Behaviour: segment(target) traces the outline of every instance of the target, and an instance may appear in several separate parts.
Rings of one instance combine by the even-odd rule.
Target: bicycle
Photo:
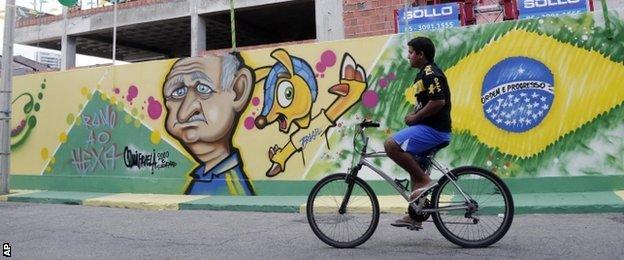
[[[306,211],[308,222],[316,236],[325,243],[336,248],[351,248],[362,244],[368,240],[377,228],[380,213],[378,199],[371,187],[357,175],[363,166],[367,166],[389,183],[409,204],[409,215],[417,221],[424,222],[431,216],[436,227],[445,238],[456,245],[469,248],[486,247],[500,240],[509,229],[513,220],[514,210],[512,195],[503,181],[493,173],[487,170],[472,166],[464,166],[449,170],[434,159],[435,153],[449,143],[432,148],[424,157],[415,157],[427,174],[431,174],[432,167],[444,175],[437,181],[438,185],[424,192],[413,202],[409,203],[409,180],[394,180],[370,162],[368,158],[386,157],[385,152],[367,152],[369,138],[365,134],[365,128],[379,127],[379,123],[365,120],[358,124],[353,138],[354,148],[354,160],[357,153],[355,146],[358,134],[364,146],[359,153],[359,162],[345,173],[335,173],[321,179],[312,189],[307,200]],[[419,227],[412,226],[407,229],[416,229]]]

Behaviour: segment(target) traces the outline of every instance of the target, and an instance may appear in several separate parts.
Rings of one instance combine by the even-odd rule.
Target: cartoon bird
[[[326,135],[327,130],[335,125],[335,121],[351,107],[360,100],[362,93],[367,89],[366,74],[362,66],[358,65],[349,54],[345,53],[342,60],[339,83],[329,88],[328,92],[337,96],[333,103],[326,108],[321,109],[313,118],[311,114],[313,104],[316,100],[318,89],[315,75],[311,67],[305,60],[291,55],[283,49],[276,49],[270,55],[278,61],[274,65],[259,68],[255,70],[257,83],[265,79],[263,111],[255,120],[256,127],[261,129],[277,121],[281,132],[289,133],[293,122],[298,128],[290,134],[290,141],[282,147],[274,146],[269,148],[268,156],[272,164],[266,173],[267,177],[273,177],[284,171],[286,162],[294,153],[303,151],[308,144]]]
[[[271,67],[263,67],[255,70],[258,83],[265,79],[264,90],[264,98],[263,109],[260,116],[256,117],[255,124],[257,128],[262,129],[267,125],[277,121],[281,132],[288,133],[293,122],[300,128],[307,128],[309,124],[312,105],[316,100],[317,94],[317,83],[314,72],[308,63],[304,60],[297,57],[290,56],[284,49],[276,49],[270,55],[278,61]]]

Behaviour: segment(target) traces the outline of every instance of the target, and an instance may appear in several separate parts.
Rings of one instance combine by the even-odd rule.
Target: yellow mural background
[[[142,103],[152,96],[163,104],[161,90],[164,77],[175,60],[156,61],[110,67],[104,67],[72,70],[67,72],[58,72],[44,73],[15,77],[13,98],[27,91],[36,97],[39,92],[43,93],[43,99],[37,102],[41,105],[41,109],[37,114],[37,124],[32,131],[25,144],[18,148],[12,150],[11,163],[11,173],[20,175],[35,175],[44,173],[46,165],[50,160],[54,160],[53,155],[64,139],[61,135],[68,133],[73,125],[68,123],[69,114],[78,119],[82,109],[87,103],[94,91],[100,91],[109,103],[122,105],[125,111],[131,115],[134,108],[136,112],[135,120],[140,120],[142,124],[159,133],[162,141],[166,141],[190,159],[190,155],[172,138],[165,131],[162,121],[165,114],[164,107],[160,119],[152,120],[147,114],[147,105]],[[131,104],[121,97],[127,93],[127,89],[134,84],[138,89],[138,95]],[[20,119],[16,116],[12,122],[14,126]],[[114,88],[120,88],[120,93],[115,95]],[[41,90],[40,86],[45,81],[46,89]],[[15,112],[23,107],[13,106]]]
[[[389,38],[388,36],[368,37],[364,46],[360,39],[312,44],[306,44],[283,47],[289,54],[306,60],[316,72],[315,65],[324,51],[331,50],[336,54],[336,63],[331,67],[326,69],[323,77],[317,77],[318,89],[317,99],[312,108],[312,116],[317,115],[321,109],[329,106],[336,96],[326,92],[330,87],[339,82],[340,64],[343,54],[347,52],[360,64],[366,69],[366,73],[370,75],[373,64]],[[257,96],[262,101],[256,108],[250,103],[245,112],[241,115],[234,141],[234,145],[239,147],[247,175],[252,179],[268,179],[265,175],[271,164],[268,157],[268,148],[275,145],[283,146],[289,141],[290,135],[295,130],[296,126],[291,127],[289,134],[285,134],[279,131],[277,124],[270,125],[261,130],[254,128],[250,130],[245,129],[243,125],[245,117],[251,116],[254,111],[257,115],[261,114],[264,97],[263,93],[264,81],[255,86],[252,98]],[[275,180],[299,180],[304,178],[304,174],[314,163],[314,158],[305,158],[306,162],[305,166],[300,153],[296,153],[286,162],[286,171],[270,179]],[[246,63],[253,68],[272,65],[277,61],[269,55],[275,49],[260,49],[241,53]],[[311,144],[305,148],[315,151],[325,151],[324,141]]]
[[[452,119],[455,133],[468,132],[489,148],[495,148],[505,154],[526,158],[537,155],[558,140],[620,104],[624,98],[624,66],[608,59],[598,52],[586,50],[557,40],[551,37],[518,29],[514,29],[462,59],[446,71],[453,98]],[[14,81],[15,89],[13,98],[26,91],[35,96],[42,91],[41,109],[37,114],[37,124],[24,145],[12,150],[11,173],[18,175],[32,175],[45,174],[48,162],[55,160],[53,156],[72,126],[68,120],[69,113],[76,119],[94,91],[102,92],[103,99],[112,104],[119,105],[143,125],[152,130],[152,135],[140,137],[167,143],[179,151],[190,162],[197,165],[192,157],[177,140],[168,135],[164,127],[165,111],[161,88],[165,77],[175,60],[171,59],[118,66],[81,69],[64,72],[45,73],[16,77]],[[538,60],[546,65],[554,75],[554,100],[550,111],[540,124],[524,133],[509,132],[498,128],[485,117],[480,100],[484,77],[493,66],[505,58],[523,56]],[[261,113],[264,100],[264,81],[256,84],[248,105],[241,115],[232,142],[234,147],[239,149],[247,176],[253,180],[303,180],[318,156],[306,156],[304,165],[301,152],[297,152],[286,162],[286,171],[270,179],[264,175],[271,165],[268,155],[268,147],[285,145],[297,128],[294,124],[288,134],[279,131],[276,123],[261,130],[254,127],[248,130],[245,126],[245,119],[254,118]],[[369,78],[374,68],[381,68],[385,74],[388,64],[376,64],[381,55],[389,55],[386,48],[393,39],[405,49],[404,42],[391,35],[331,42],[286,46],[282,47],[291,55],[306,60],[313,69],[325,51],[332,51],[336,57],[336,62],[325,70],[322,77],[317,77],[318,96],[311,113],[313,117],[333,102],[336,96],[328,93],[328,89],[339,82],[340,64],[343,56],[347,51],[365,69]],[[275,47],[242,52],[246,65],[254,69],[275,64],[276,60],[270,56]],[[153,96],[163,107],[160,118],[152,119],[148,117],[146,101]],[[319,155],[327,151],[324,136],[322,142],[313,142],[305,149]],[[136,86],[139,92],[132,104],[123,98],[130,86]],[[369,82],[368,90],[374,90],[376,82]],[[40,85],[45,79],[46,89],[41,91]],[[251,103],[255,97],[261,102],[256,105]],[[404,97],[409,101],[414,94],[409,94]],[[17,111],[23,108],[15,105],[12,110]],[[405,92],[397,91],[396,95],[404,96]],[[14,125],[19,119],[16,111]]]
[[[105,67],[71,70],[67,72],[58,72],[34,74],[15,78],[15,92],[14,97],[24,92],[29,92],[36,96],[44,79],[46,80],[46,89],[42,91],[45,97],[40,101],[41,109],[37,115],[38,122],[23,146],[12,151],[11,174],[30,175],[45,174],[46,166],[63,141],[62,134],[67,135],[73,125],[68,123],[68,115],[72,114],[74,118],[79,118],[81,111],[96,90],[102,92],[102,98],[113,105],[122,105],[124,110],[145,126],[158,133],[163,141],[168,142],[192,162],[195,161],[178,142],[168,135],[164,127],[165,111],[161,88],[165,76],[175,61],[175,59]],[[317,77],[318,95],[312,109],[312,116],[318,114],[321,108],[325,108],[337,97],[327,92],[330,87],[338,83],[340,64],[343,54],[347,52],[368,71],[377,57],[370,53],[380,53],[389,37],[382,36],[369,38],[365,47],[357,40],[290,46],[284,47],[291,55],[305,59],[313,69],[324,51],[331,50],[336,54],[336,63],[324,71],[324,77]],[[296,126],[287,134],[280,132],[275,124],[261,130],[254,128],[249,130],[244,127],[244,118],[260,114],[264,100],[263,87],[264,82],[259,82],[255,87],[247,109],[241,115],[232,144],[240,150],[246,173],[252,179],[266,179],[265,172],[271,164],[267,154],[268,148],[274,145],[282,146],[287,143]],[[305,170],[312,166],[314,158],[307,158],[305,167],[299,153],[295,153],[287,163],[286,171],[272,179],[301,179]],[[273,65],[276,61],[269,55],[273,48],[241,52],[247,66],[254,68]],[[147,100],[151,95],[164,106],[160,118],[153,120],[147,116]],[[138,93],[131,104],[121,96],[127,95],[128,88],[133,85],[137,87]],[[324,149],[319,142],[306,147],[314,151]],[[251,100],[255,96],[262,102],[257,106],[252,105]],[[119,89],[119,94],[114,92],[115,87]],[[47,151],[45,157],[42,153],[43,149]]]

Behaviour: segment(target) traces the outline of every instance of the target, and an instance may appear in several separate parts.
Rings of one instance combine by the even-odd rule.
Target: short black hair
[[[424,37],[417,37],[410,40],[407,45],[411,47],[415,51],[422,51],[425,57],[429,62],[433,62],[434,61],[435,53],[435,47],[433,43],[430,38]]]

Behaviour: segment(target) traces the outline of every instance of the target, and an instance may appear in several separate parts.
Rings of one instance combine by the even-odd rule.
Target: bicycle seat
[[[427,171],[431,165],[431,158],[433,158],[438,151],[449,145],[449,142],[444,142],[437,145],[435,146],[424,153],[420,156],[417,155],[413,157],[418,163],[423,170]]]
[[[439,144],[424,152],[423,154],[414,156],[414,157],[419,163],[423,169],[425,169],[429,167],[429,159],[434,157],[437,152],[442,149],[449,145],[449,142],[444,142]]]
[[[435,146],[429,150],[424,153],[425,154],[432,157],[440,150],[444,148],[450,144],[449,142],[444,142]]]

